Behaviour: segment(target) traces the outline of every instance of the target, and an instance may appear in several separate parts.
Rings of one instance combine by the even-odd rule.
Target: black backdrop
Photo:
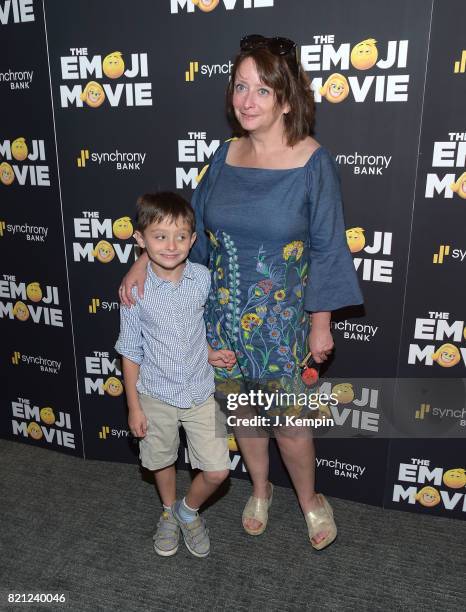
[[[3,389],[0,411],[0,434],[5,437],[90,458],[134,462],[137,448],[129,436],[119,363],[114,348],[119,322],[116,286],[136,254],[127,221],[139,193],[160,189],[178,189],[189,198],[196,185],[195,178],[221,142],[229,137],[223,103],[231,62],[242,34],[257,32],[290,37],[298,43],[303,64],[313,81],[317,103],[316,137],[336,156],[342,178],[347,228],[365,236],[354,249],[354,260],[366,301],[365,312],[338,312],[333,320],[336,354],[326,376],[353,385],[354,399],[335,409],[341,426],[325,433],[317,443],[317,487],[335,496],[402,509],[465,518],[464,434],[466,421],[463,379],[466,355],[463,261],[466,255],[464,234],[466,188],[464,104],[465,62],[463,27],[466,9],[462,0],[395,0],[391,2],[354,0],[219,0],[206,12],[190,0],[93,1],[89,0],[0,0],[0,92],[3,117],[0,139],[0,322]],[[378,49],[377,63],[366,68],[351,58],[351,50],[362,40]],[[319,88],[337,77],[348,89],[347,99],[331,104]],[[273,446],[271,470],[274,482],[290,484]],[[109,73],[105,56],[120,51],[126,72]],[[245,477],[242,461],[232,445],[232,475]],[[412,378],[416,392],[404,392],[394,382]],[[108,261],[98,253],[102,247],[111,253]],[[377,424],[367,430],[367,417]]]

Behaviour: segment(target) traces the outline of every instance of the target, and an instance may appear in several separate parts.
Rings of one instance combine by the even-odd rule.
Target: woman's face
[[[239,66],[236,72],[232,102],[236,117],[242,128],[250,133],[266,133],[276,129],[284,132],[283,114],[289,112],[289,105],[285,104],[282,106],[278,105],[274,90],[260,80],[254,60],[248,56]]]

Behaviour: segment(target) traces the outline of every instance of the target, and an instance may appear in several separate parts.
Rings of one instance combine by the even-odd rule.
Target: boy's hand
[[[236,356],[234,352],[230,350],[226,349],[221,349],[216,351],[209,347],[208,356],[208,360],[211,365],[218,368],[224,368],[231,369],[236,362]]]
[[[143,438],[145,437],[147,430],[147,419],[144,413],[140,407],[129,412],[128,421],[129,428],[131,432],[134,437]]]

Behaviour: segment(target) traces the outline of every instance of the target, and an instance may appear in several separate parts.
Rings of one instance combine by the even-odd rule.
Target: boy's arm
[[[122,364],[125,388],[128,408],[128,423],[132,434],[137,437],[145,437],[147,429],[147,420],[141,407],[136,386],[139,375],[140,365],[123,356],[122,357]]]

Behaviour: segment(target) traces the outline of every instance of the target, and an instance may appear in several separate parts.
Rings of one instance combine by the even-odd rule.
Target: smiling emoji
[[[132,223],[130,217],[126,216],[118,219],[114,222],[112,227],[113,233],[118,239],[125,240],[131,237],[134,231]]]
[[[10,185],[13,183],[15,175],[12,166],[6,162],[2,162],[0,165],[0,181],[5,185]]]
[[[191,0],[192,4],[193,4],[199,8],[202,12],[209,12],[213,10],[218,6],[219,2],[219,0]]]
[[[102,105],[106,97],[104,91],[102,87],[98,82],[90,81],[85,87],[85,88],[80,96],[80,99],[92,108],[96,108]]]
[[[121,52],[117,51],[109,54],[104,58],[102,65],[103,71],[106,76],[113,79],[120,78],[118,77],[122,76],[125,70],[125,64]]]
[[[445,472],[443,476],[443,481],[445,485],[451,488],[457,489],[462,488],[466,486],[466,470],[461,468],[451,469]]]
[[[43,296],[42,291],[38,282],[33,282],[29,284],[28,284],[26,288],[26,293],[29,300],[33,302],[39,302],[42,298]]]
[[[11,152],[14,158],[18,161],[23,161],[27,158],[28,154],[28,148],[24,138],[20,137],[13,141],[11,148]]]
[[[347,404],[353,401],[355,396],[352,384],[348,383],[342,383],[335,385],[332,389],[332,394],[335,394],[339,404]]]
[[[426,486],[419,491],[416,496],[416,500],[422,505],[426,507],[433,507],[439,504],[441,499],[439,492],[435,488],[430,486]]]
[[[102,387],[104,391],[108,394],[113,397],[117,397],[123,393],[123,386],[121,382],[118,378],[114,377],[109,377],[106,381]]]
[[[349,87],[347,79],[342,75],[338,73],[330,75],[323,86],[319,90],[320,94],[330,103],[339,103],[346,99],[349,94]]]
[[[45,407],[40,410],[40,417],[43,422],[48,425],[53,425],[55,422],[55,416],[52,408],[50,407]]]
[[[460,198],[466,199],[466,172],[464,172],[458,179],[455,183],[451,184],[450,188],[453,192],[457,193]]]
[[[456,365],[460,361],[461,357],[460,352],[456,346],[449,343],[447,343],[440,346],[438,350],[432,355],[432,359],[437,362],[439,366],[446,367],[451,367]]]
[[[378,57],[378,51],[376,45],[376,40],[372,38],[361,41],[353,47],[350,57],[351,63],[357,70],[366,70],[372,67],[376,64]]]
[[[92,252],[92,254],[96,259],[102,263],[108,263],[112,261],[115,256],[115,252],[113,246],[108,242],[104,240],[100,240],[97,244],[95,248]]]
[[[16,316],[17,319],[21,321],[25,321],[29,318],[30,314],[28,309],[25,303],[21,301],[17,301],[14,306],[12,311],[14,316]]]
[[[43,433],[41,428],[38,423],[37,423],[33,421],[28,424],[27,430],[28,436],[36,440],[38,440],[42,438],[43,437]]]
[[[365,246],[365,242],[364,229],[360,227],[354,227],[346,230],[346,236],[349,249],[352,253],[356,253],[362,250]]]

